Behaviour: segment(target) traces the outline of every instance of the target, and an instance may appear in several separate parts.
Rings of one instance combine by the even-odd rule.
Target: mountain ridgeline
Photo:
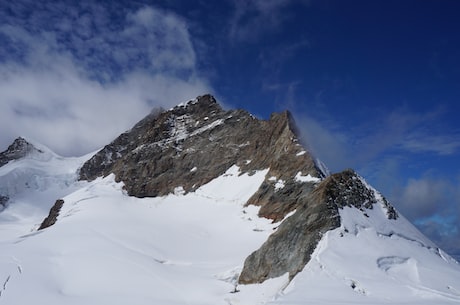
[[[359,208],[364,215],[377,204],[381,204],[389,221],[397,219],[398,215],[393,207],[352,170],[328,176],[323,167],[299,142],[295,124],[290,112],[272,114],[269,120],[260,120],[242,110],[223,110],[212,96],[205,95],[166,111],[154,111],[97,153],[82,166],[79,172],[79,180],[91,180],[114,173],[117,181],[122,181],[129,196],[150,197],[162,196],[172,193],[188,193],[224,174],[232,165],[237,165],[242,173],[252,174],[260,170],[270,169],[256,193],[245,204],[260,206],[259,215],[280,223],[279,227],[260,248],[247,257],[239,279],[242,284],[257,283],[288,273],[291,279],[304,268],[324,233],[341,226],[339,210],[345,206]]]
[[[325,177],[313,159],[298,142],[292,117],[289,112],[273,114],[268,121],[259,120],[243,110],[224,111],[211,95],[206,95],[167,111],[150,114],[131,129],[118,137],[83,165],[80,171],[80,179],[89,180],[115,173],[117,181],[123,181],[128,194],[137,197],[152,197],[166,195],[180,188],[185,192],[192,192],[199,187],[220,176],[232,165],[236,165],[241,169],[241,173],[250,173],[257,170],[270,169],[265,182],[248,203],[261,206],[260,216],[278,221],[297,207],[299,198],[313,190],[314,183],[298,183],[295,178],[296,174],[321,178]],[[275,181],[270,181],[269,176],[285,181],[286,186],[277,193],[274,187]]]

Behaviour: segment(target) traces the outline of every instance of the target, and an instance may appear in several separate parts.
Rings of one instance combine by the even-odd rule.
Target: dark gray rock
[[[26,156],[31,153],[31,152],[36,151],[41,153],[42,151],[34,147],[31,143],[27,142],[24,138],[20,137],[19,137],[14,140],[14,141],[6,150],[0,153],[0,167],[6,164],[11,161],[20,159]]]
[[[295,125],[289,112],[273,114],[269,120],[259,120],[243,110],[224,111],[211,95],[204,95],[188,103],[163,112],[158,111],[149,115],[137,124],[132,129],[121,135],[84,164],[80,171],[80,179],[91,180],[114,172],[117,181],[123,181],[130,196],[151,197],[165,195],[173,192],[175,188],[181,186],[187,192],[193,191],[202,185],[221,175],[232,165],[237,164],[243,173],[251,173],[257,170],[271,169],[267,177],[275,176],[286,181],[287,188],[280,192],[275,192],[274,183],[266,180],[259,191],[247,203],[261,206],[260,215],[277,221],[294,209],[297,203],[296,195],[307,192],[313,187],[313,183],[298,183],[293,179],[298,172],[316,177],[323,177],[310,154],[296,155],[305,149],[298,143]]]
[[[294,214],[282,222],[278,228],[261,247],[250,255],[245,261],[244,266],[239,278],[240,284],[260,283],[270,278],[278,277],[288,272],[291,280],[309,261],[311,256],[323,234],[340,226],[340,218],[338,210],[346,206],[358,208],[365,213],[367,209],[372,209],[377,200],[374,190],[366,186],[358,175],[353,170],[347,170],[340,173],[331,175],[324,180],[311,192],[307,191],[297,196],[297,209]],[[387,207],[389,219],[395,219],[395,209],[383,198],[384,203]]]
[[[55,224],[59,215],[61,209],[64,203],[64,200],[60,199],[58,199],[50,210],[49,214],[43,221],[37,230],[41,230],[49,227]]]
[[[348,169],[339,174],[331,175],[330,178],[335,181],[328,189],[326,195],[327,204],[333,204],[340,208],[347,206],[350,207],[354,207],[364,212],[367,209],[372,209],[374,204],[377,203],[377,195],[375,190],[364,184],[362,179],[356,172],[351,169]],[[386,198],[379,194],[387,211],[387,218],[395,220],[398,216],[397,212],[386,199]]]

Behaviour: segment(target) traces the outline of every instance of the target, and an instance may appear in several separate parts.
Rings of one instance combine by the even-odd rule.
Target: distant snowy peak
[[[42,151],[36,148],[30,143],[22,137],[17,137],[14,141],[4,152],[0,153],[0,167],[11,161],[23,158],[32,153],[42,153]]]
[[[34,207],[41,205],[48,208],[57,198],[70,192],[77,188],[77,170],[90,156],[88,155],[76,158],[71,157],[67,158],[62,157],[56,154],[46,146],[32,140],[19,137],[3,152],[0,153],[0,211],[10,203],[14,203],[19,196],[21,198],[29,196],[34,197]]]
[[[58,157],[57,155],[44,145],[22,137],[17,137],[14,141],[5,151],[0,153],[0,167],[6,164],[11,161],[20,159],[25,158],[29,158],[46,161],[54,157]]]

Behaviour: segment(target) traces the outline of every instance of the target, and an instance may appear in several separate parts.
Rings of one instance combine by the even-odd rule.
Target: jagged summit
[[[354,171],[349,170],[326,177],[310,153],[301,146],[297,138],[297,129],[292,115],[287,111],[272,114],[269,120],[259,120],[243,110],[224,111],[212,96],[204,95],[166,111],[157,111],[150,114],[127,132],[121,135],[84,164],[80,171],[80,179],[92,179],[114,173],[118,182],[122,180],[129,194],[138,197],[156,197],[176,192],[183,193],[193,192],[203,185],[222,175],[233,165],[237,165],[244,174],[268,169],[268,173],[259,188],[249,199],[246,204],[260,206],[259,215],[277,221],[283,220],[288,213],[295,211],[261,247],[247,258],[239,279],[240,284],[259,283],[271,278],[278,277],[287,272],[291,279],[303,269],[324,233],[340,226],[339,210],[346,206],[357,208],[364,214],[378,202],[384,206],[389,220],[398,218],[396,211],[384,198],[371,188]]]
[[[80,171],[80,179],[92,179],[114,173],[118,182],[122,181],[129,194],[138,197],[155,197],[177,192],[184,193],[193,192],[203,185],[222,175],[233,165],[237,165],[243,173],[253,173],[257,171],[268,169],[268,173],[259,188],[249,199],[246,204],[260,206],[259,215],[277,221],[283,220],[289,212],[296,212],[284,222],[262,247],[247,258],[239,280],[240,284],[259,283],[288,272],[291,279],[303,269],[324,233],[340,226],[339,209],[349,205],[359,209],[365,214],[367,209],[372,209],[374,204],[381,202],[387,210],[388,219],[396,219],[397,214],[393,207],[381,196],[377,197],[375,190],[371,189],[354,171],[349,170],[326,177],[310,153],[301,146],[297,138],[297,129],[292,115],[287,111],[272,114],[269,120],[259,120],[243,110],[224,111],[212,96],[204,95],[166,111],[157,111],[150,114],[127,132],[121,135],[84,164]]]
[[[298,142],[295,124],[289,112],[273,114],[269,120],[259,120],[244,110],[224,111],[211,95],[203,95],[184,104],[179,105],[167,111],[152,113],[142,120],[133,128],[120,136],[84,164],[80,171],[80,179],[92,180],[97,177],[115,173],[117,181],[123,181],[129,194],[138,197],[155,197],[179,191],[190,192],[223,174],[231,165],[237,165],[243,174],[269,168],[270,172],[259,190],[247,203],[261,206],[260,215],[278,221],[295,208],[298,194],[309,191],[316,182],[323,178],[323,173],[317,167],[313,157]],[[303,181],[300,177],[312,177],[310,181]],[[278,183],[284,186],[282,190],[274,186]]]

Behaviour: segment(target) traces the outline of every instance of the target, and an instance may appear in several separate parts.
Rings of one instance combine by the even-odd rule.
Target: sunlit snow
[[[229,168],[223,175],[190,193],[186,193],[179,184],[169,196],[141,199],[127,196],[121,183],[116,183],[113,175],[90,182],[76,182],[76,171],[89,156],[77,159],[66,159],[51,154],[49,158],[29,158],[12,162],[0,168],[0,185],[12,198],[9,207],[0,214],[0,304],[160,304],[169,305],[198,304],[202,305],[271,304],[460,304],[460,268],[458,264],[424,236],[401,215],[397,220],[387,220],[385,207],[379,194],[373,209],[364,211],[347,207],[340,210],[341,226],[323,236],[305,269],[290,283],[287,274],[255,285],[237,285],[237,280],[246,257],[260,246],[279,225],[257,216],[258,207],[244,205],[266,178],[268,169],[250,175],[241,173],[236,165]],[[56,199],[61,197],[65,200],[56,225],[41,231],[35,231]],[[299,181],[318,182],[319,178],[299,174],[295,177]],[[279,183],[278,177],[269,177],[269,181]]]
[[[321,179],[316,177],[314,177],[309,174],[308,174],[305,176],[302,175],[301,172],[298,172],[295,177],[295,180],[299,182],[310,182],[317,183],[321,181]]]

